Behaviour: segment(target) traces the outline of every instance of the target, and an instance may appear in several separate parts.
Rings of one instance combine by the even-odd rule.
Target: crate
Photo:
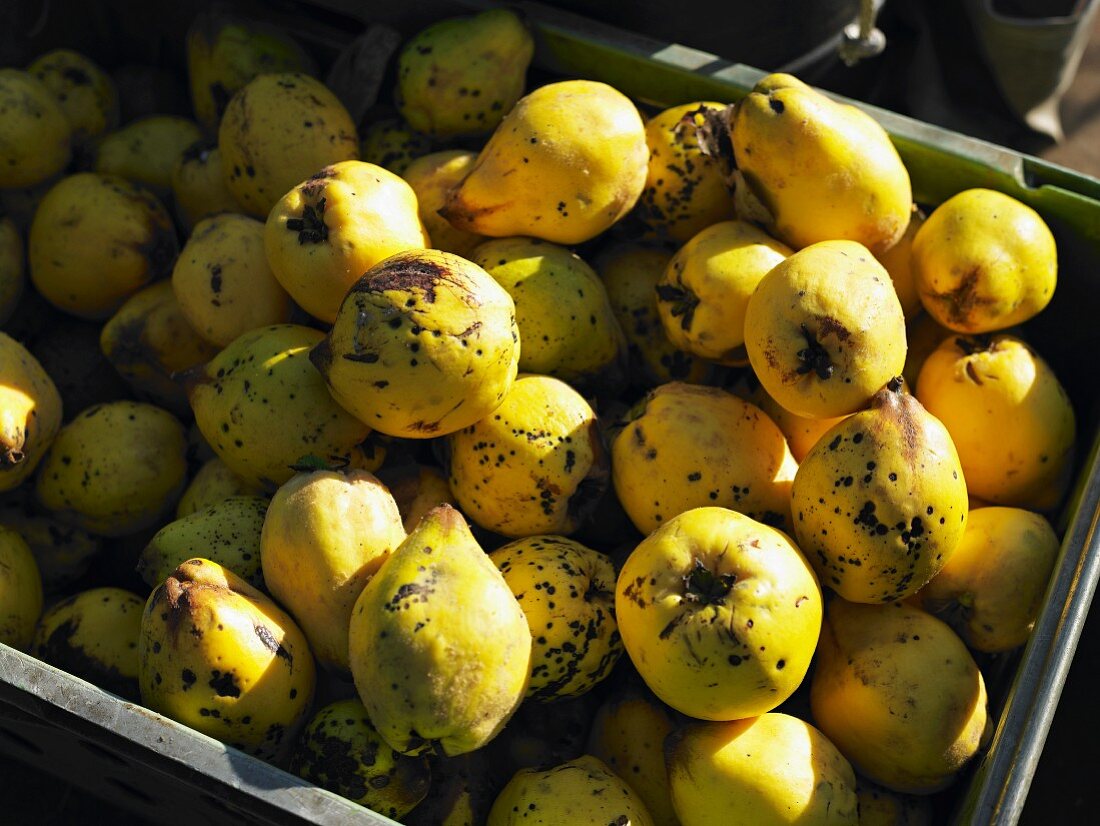
[[[1055,233],[1059,250],[1059,286],[1049,308],[1024,329],[1067,388],[1078,416],[1079,446],[1074,487],[1055,524],[1065,538],[1033,637],[1021,651],[982,660],[995,730],[991,745],[947,794],[951,823],[1013,824],[1019,819],[1100,574],[1100,386],[1083,355],[1100,351],[1100,192],[1100,180],[1022,154],[859,103],[879,120],[891,135],[911,175],[917,202],[932,207],[961,189],[984,185],[1010,194],[1040,211]],[[157,822],[388,824],[391,820],[0,644],[0,752],[65,778]],[[733,101],[745,94],[764,73],[690,48],[650,40],[535,3],[517,3],[536,31],[536,67],[554,75],[604,80],[643,103],[664,106],[695,100]],[[134,59],[182,67],[182,31],[201,5],[200,0],[182,0],[168,9],[125,0],[54,0],[55,13],[74,15],[57,31],[46,28],[24,43],[33,54],[63,43],[107,60],[115,37],[138,50]],[[286,0],[270,3],[235,3],[286,27],[318,53],[329,57],[370,22],[388,22],[406,35],[441,17],[499,4],[480,2],[437,2],[371,7],[359,0]],[[79,15],[96,11],[95,25],[82,25]]]

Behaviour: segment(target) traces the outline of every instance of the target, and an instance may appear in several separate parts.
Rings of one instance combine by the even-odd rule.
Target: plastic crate
[[[859,103],[889,131],[912,177],[916,201],[931,207],[960,190],[981,185],[1006,192],[1034,207],[1050,223],[1059,247],[1059,285],[1050,307],[1023,329],[1069,391],[1077,414],[1079,450],[1074,488],[1055,524],[1065,538],[1033,637],[1020,652],[980,659],[989,689],[991,718],[997,726],[990,747],[964,773],[949,793],[952,823],[1012,824],[1018,820],[1100,575],[1100,386],[1080,355],[1100,349],[1100,180],[982,141]],[[389,824],[393,821],[17,651],[0,644],[0,752],[63,777],[157,822]],[[551,74],[604,80],[642,102],[663,106],[703,99],[733,101],[744,95],[764,73],[693,49],[640,37],[535,3],[518,3],[536,32],[536,67]],[[379,9],[357,0],[304,0],[296,2],[234,4],[282,25],[319,52],[334,52],[369,23],[388,22],[407,35],[440,17],[500,4],[477,2],[427,2]],[[184,0],[165,10],[128,0],[56,1],[62,11],[77,15],[93,5],[132,42],[145,42],[148,51],[136,59],[182,64],[184,28],[203,3]],[[95,30],[85,31],[85,42],[64,42],[95,56]],[[56,46],[47,27],[32,45],[35,53]]]

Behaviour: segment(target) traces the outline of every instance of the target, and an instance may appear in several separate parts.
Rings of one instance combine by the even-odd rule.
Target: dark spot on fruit
[[[209,686],[215,691],[218,696],[239,697],[241,693],[240,689],[236,682],[232,672],[221,672],[217,670],[212,670],[212,676],[209,682]]]

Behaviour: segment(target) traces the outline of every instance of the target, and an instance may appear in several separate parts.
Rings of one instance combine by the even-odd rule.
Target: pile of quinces
[[[1049,303],[1056,285],[1056,241],[1038,213],[1002,192],[971,188],[922,213],[894,145],[874,119],[783,74],[766,76],[739,103],[691,102],[646,117],[612,86],[578,79],[525,88],[534,39],[510,10],[441,21],[408,40],[397,55],[392,108],[374,107],[362,125],[318,78],[315,61],[286,35],[253,21],[204,15],[187,35],[193,119],[144,110],[87,56],[56,50],[0,79],[0,492],[0,640],[407,824],[666,824],[931,823],[932,801],[986,746],[992,727],[980,663],[1024,644],[1037,616],[1060,543],[1047,518],[1062,501],[1073,470],[1075,416],[1062,384],[1017,329]]]

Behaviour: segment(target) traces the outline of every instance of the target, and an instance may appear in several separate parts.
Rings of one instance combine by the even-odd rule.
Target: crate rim
[[[1098,427],[1068,505],[1069,522],[1039,618],[1021,656],[994,733],[952,818],[955,823],[1013,824],[1018,821],[1100,576],[1100,431]],[[0,642],[0,703],[6,702],[74,732],[102,729],[133,742],[135,750],[148,749],[171,765],[192,767],[227,787],[252,795],[292,822],[382,826],[395,821],[135,703],[131,703]],[[611,57],[610,71],[644,68],[625,86],[640,86],[656,75],[670,79],[665,88],[696,88],[700,94],[662,99],[634,94],[635,99],[666,105],[711,97],[710,90],[721,90],[721,98],[733,101],[747,93],[767,72],[693,48],[650,38],[536,2],[503,3],[490,0],[448,0],[457,12],[500,7],[518,8],[536,31],[536,64],[569,76],[581,52]],[[891,136],[907,164],[920,167],[924,155],[950,155],[965,172],[961,180],[936,182],[922,200],[933,204],[981,179],[1044,212],[1053,213],[1100,252],[1100,178],[992,143],[831,93],[832,98],[857,106],[875,117]],[[296,0],[299,6],[317,6],[368,24],[371,9],[357,0]],[[135,739],[133,731],[150,734],[147,740]]]

